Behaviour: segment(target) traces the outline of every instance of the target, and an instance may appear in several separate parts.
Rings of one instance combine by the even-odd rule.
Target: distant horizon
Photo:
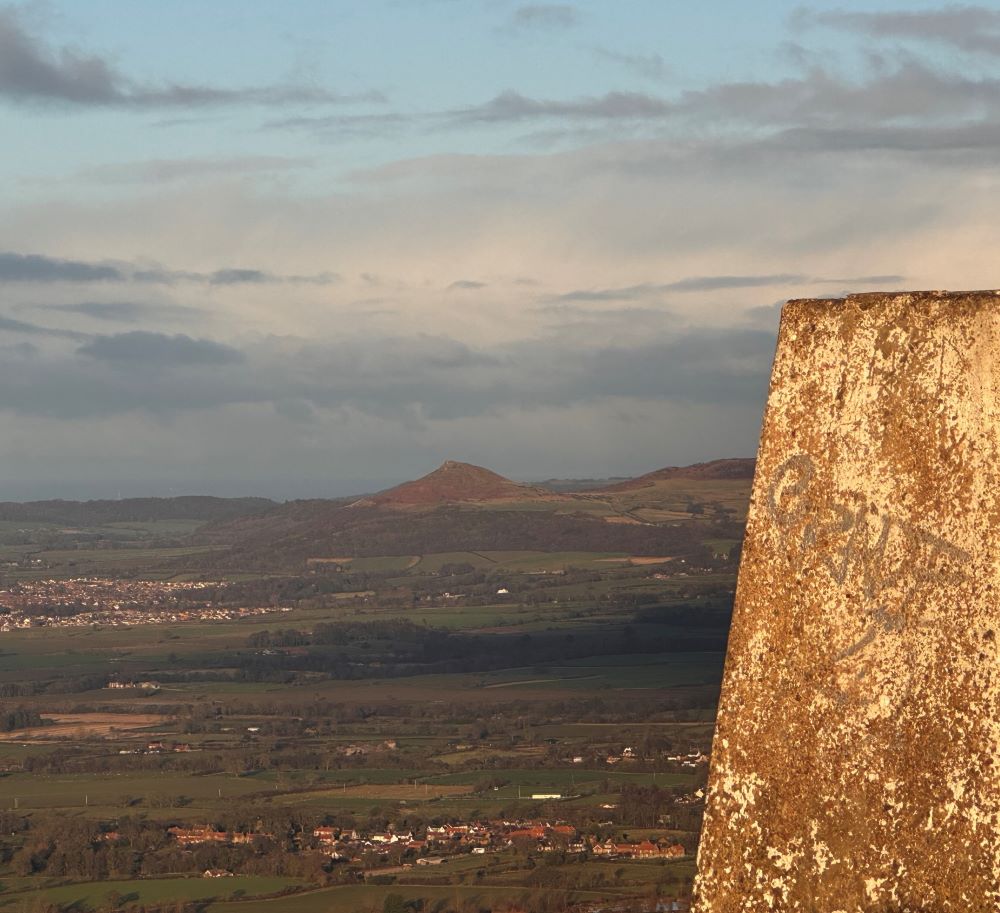
[[[115,480],[100,479],[82,480],[30,480],[0,479],[0,502],[20,503],[55,500],[79,501],[190,497],[245,498],[264,498],[278,502],[313,499],[335,499],[372,494],[420,477],[436,469],[443,460],[418,475],[378,479],[253,479],[181,480],[159,479]],[[723,459],[753,459],[753,457],[728,455],[687,462],[667,462],[631,473],[623,472],[588,474],[552,474],[521,477],[505,473],[485,463],[477,464],[519,482],[527,484],[538,484],[549,481],[625,480],[663,468],[675,466],[681,467]]]

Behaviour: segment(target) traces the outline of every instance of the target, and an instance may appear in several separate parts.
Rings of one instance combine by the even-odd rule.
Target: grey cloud
[[[850,282],[854,280],[818,278],[799,274],[782,273],[765,275],[723,275],[690,277],[667,283],[644,283],[626,287],[601,289],[577,290],[554,296],[551,300],[558,301],[596,302],[640,300],[669,293],[681,293],[792,285],[806,285]],[[861,281],[872,277],[861,277]],[[890,277],[897,280],[901,277]]]
[[[226,268],[207,273],[167,269],[159,266],[140,268],[127,264],[96,263],[55,258],[43,255],[0,252],[0,282],[29,282],[34,283],[57,282],[134,282],[160,284],[170,284],[183,281],[202,282],[212,285],[227,285],[277,283],[331,284],[339,280],[337,274],[330,272],[307,275],[282,275],[251,268]]]
[[[782,273],[765,275],[725,275],[689,277],[669,283],[643,283],[626,287],[595,289],[580,289],[548,297],[549,302],[605,302],[646,300],[671,293],[693,293],[777,286],[796,286],[835,285],[850,288],[869,288],[873,286],[897,285],[906,278],[900,275],[890,274],[831,278],[810,276],[803,274]]]
[[[736,120],[774,127],[815,124],[868,124],[899,123],[917,118],[954,124],[963,118],[996,114],[1000,107],[1000,78],[976,77],[935,69],[915,59],[907,58],[891,69],[870,75],[867,79],[854,82],[846,80],[819,66],[813,66],[802,76],[774,82],[732,82],[683,93],[677,107],[688,114],[703,115],[713,112]]]
[[[40,352],[39,347],[30,342],[25,341],[23,342],[7,345],[0,345],[0,352],[4,356],[10,356],[24,359],[36,357]]]
[[[609,92],[602,96],[568,100],[535,99],[509,89],[481,105],[457,110],[448,114],[448,119],[456,123],[525,121],[549,118],[578,119],[605,119],[609,120],[661,118],[677,111],[673,103],[643,93],[625,92]]]
[[[616,396],[671,400],[704,404],[759,403],[762,407],[775,345],[774,334],[761,329],[725,329],[716,331],[692,329],[675,339],[640,346],[607,348],[591,353],[582,360],[581,369],[587,372],[579,381],[592,398]]]
[[[566,29],[578,24],[580,17],[579,11],[573,6],[566,4],[540,3],[522,5],[513,11],[510,22],[512,26],[519,29],[523,28]]]
[[[186,281],[207,283],[215,286],[297,283],[326,285],[338,281],[339,277],[334,273],[323,273],[311,275],[280,275],[253,268],[228,268],[206,273],[173,270],[158,267],[136,270],[128,277],[135,281],[159,284],[169,284]]]
[[[86,334],[57,328],[50,328],[0,315],[0,331],[4,331],[33,336],[79,340],[85,340],[89,338]]]
[[[169,335],[146,331],[134,331],[126,333],[98,337],[79,348],[78,352],[100,361],[114,364],[121,363],[143,366],[212,365],[232,364],[243,361],[243,355],[239,350],[211,340],[195,339],[183,334]]]
[[[280,85],[229,89],[211,86],[168,83],[154,87],[137,83],[97,54],[82,52],[71,47],[51,48],[28,30],[17,7],[0,7],[0,97],[23,103],[59,103],[72,106],[97,106],[142,109],[177,107],[203,107],[242,104],[271,106],[295,103],[336,103],[360,101],[385,101],[379,93],[343,95],[322,88],[302,85]]]
[[[731,142],[740,147],[753,147],[791,130],[790,142],[805,149],[813,136],[820,140],[825,130],[846,148],[904,149],[908,146],[976,143],[985,157],[990,136],[1000,122],[1000,77],[937,65],[905,52],[868,56],[868,67],[848,76],[835,70],[827,55],[810,55],[799,49],[794,62],[800,72],[781,80],[723,82],[666,96],[639,92],[610,91],[602,95],[564,99],[534,97],[511,88],[483,102],[458,109],[377,115],[287,118],[266,126],[316,130],[332,141],[361,133],[385,136],[404,130],[453,130],[475,125],[509,126],[523,124],[538,125],[522,142],[592,144],[624,137],[674,136],[679,144],[707,147],[711,152],[728,144],[720,130],[732,129]],[[883,19],[874,14],[831,13],[830,20],[886,29],[908,23],[915,32],[922,13]],[[651,75],[661,72],[662,60],[656,55],[630,55],[596,48],[593,53]],[[985,16],[1000,18],[978,7],[956,7],[939,14],[926,14],[933,23],[971,23]],[[714,134],[709,141],[691,139],[690,127],[711,122]],[[957,25],[947,34],[963,34]],[[747,136],[746,125],[757,129]]]
[[[662,287],[663,291],[689,292],[710,291],[724,289],[751,288],[775,285],[804,284],[818,280],[811,280],[800,274],[774,274],[770,275],[749,276],[729,275],[690,277],[670,283]]]
[[[481,289],[487,286],[487,283],[474,280],[457,280],[448,286],[449,290],[476,290]]]
[[[556,119],[583,122],[590,120],[619,122],[641,120],[662,119],[681,110],[673,103],[644,93],[615,91],[599,96],[565,100],[533,98],[513,90],[507,90],[481,104],[457,109],[408,114],[306,116],[278,119],[264,124],[264,129],[306,129],[320,132],[327,138],[334,140],[365,136],[389,136],[414,127],[430,130],[449,129],[474,124],[502,124]]]
[[[852,82],[815,65],[803,75],[774,82],[729,82],[685,92],[673,99],[637,92],[610,92],[603,95],[566,100],[535,98],[510,89],[481,104],[453,110],[409,115],[390,115],[379,121],[348,116],[286,119],[266,126],[316,130],[333,140],[351,135],[357,129],[383,136],[408,128],[455,129],[470,125],[565,124],[567,129],[550,129],[527,136],[524,140],[546,144],[568,140],[591,143],[620,139],[626,126],[639,136],[652,131],[665,135],[713,117],[721,124],[747,124],[770,131],[823,130],[854,132],[877,144],[884,137],[889,148],[911,136],[946,145],[952,132],[968,135],[994,128],[1000,113],[1000,78],[943,72],[909,58],[889,70]],[[754,145],[761,135],[740,139],[742,145]],[[726,141],[717,138],[708,148],[724,146]],[[684,143],[697,144],[682,136]]]
[[[208,276],[209,284],[218,285],[243,284],[260,284],[273,281],[272,277],[265,272],[254,269],[226,269],[216,271]]]
[[[323,345],[279,338],[270,338],[241,351],[212,341],[150,333],[130,333],[97,338],[70,357],[50,353],[25,368],[0,360],[0,386],[4,391],[2,407],[22,414],[66,418],[86,418],[140,411],[161,415],[211,410],[231,405],[269,404],[279,412],[303,420],[310,409],[353,407],[368,414],[409,421],[416,411],[441,409],[440,415],[470,414],[480,408],[481,400],[467,394],[465,383],[500,364],[494,356],[448,338],[427,336],[367,338]]]
[[[915,155],[944,155],[975,158],[984,161],[1000,160],[1000,123],[980,122],[962,125],[910,126],[877,125],[824,127],[796,127],[781,131],[760,144],[773,149],[784,149],[788,151],[837,153],[842,152],[887,151]]]
[[[132,302],[86,301],[69,304],[44,306],[48,310],[52,310],[79,315],[105,321],[131,321],[140,318],[146,311],[145,306]]]
[[[200,86],[169,85],[161,89],[135,89],[124,97],[123,103],[140,108],[169,107],[203,107],[242,104],[265,106],[278,106],[290,104],[318,104],[383,103],[387,100],[382,93],[374,91],[354,94],[342,94],[314,87],[296,85],[229,89]]]
[[[382,135],[405,128],[454,129],[474,124],[503,125],[524,123],[567,124],[579,128],[600,128],[605,132],[589,134],[591,140],[618,138],[623,127],[672,131],[712,117],[730,125],[747,124],[775,131],[791,129],[867,129],[872,136],[877,130],[940,127],[964,131],[976,117],[992,124],[1000,114],[1000,78],[944,71],[907,56],[893,64],[880,67],[858,80],[847,79],[814,62],[800,75],[777,81],[748,81],[720,83],[667,98],[646,93],[612,91],[603,95],[571,99],[536,98],[510,89],[480,104],[459,109],[412,114],[389,114],[376,120],[366,116],[298,117],[266,125],[272,127],[314,129],[335,140],[360,129]],[[539,138],[557,140],[567,135],[550,131]],[[613,124],[617,133],[606,133]]]
[[[77,104],[94,104],[107,103],[119,95],[121,78],[104,60],[94,55],[85,55],[68,47],[53,53],[43,48],[23,27],[15,8],[0,9],[0,90],[6,97],[23,100],[54,99]]]
[[[776,274],[757,276],[714,276],[692,277],[671,283],[663,288],[669,291],[688,291],[692,292],[730,289],[764,287],[775,285],[855,285],[866,286],[874,284],[881,285],[903,281],[904,277],[892,274],[875,275],[843,278],[812,277],[800,274]]]
[[[171,303],[142,303],[131,301],[83,301],[64,304],[29,305],[25,307],[78,315],[97,320],[112,322],[135,322],[145,318],[175,318],[196,316],[203,313],[202,309]]]
[[[280,413],[305,421],[316,411],[349,408],[374,416],[400,421],[448,420],[550,406],[558,408],[616,398],[628,398],[695,403],[756,403],[763,396],[774,343],[773,332],[749,328],[656,334],[635,344],[593,346],[557,336],[490,347],[488,351],[443,336],[373,337],[321,344],[291,339],[268,339],[240,350],[213,341],[141,332],[97,337],[71,354],[46,352],[16,367],[0,359],[0,378],[4,408],[25,414],[78,419],[138,411],[165,414],[210,410],[230,405],[269,404]]]
[[[863,12],[836,10],[821,12],[799,9],[793,14],[792,25],[798,27],[825,26],[877,39],[908,39],[951,47],[967,52],[996,56],[1000,55],[1000,11],[981,6],[969,5],[950,5],[941,8],[917,11]]]
[[[638,122],[680,125],[713,117],[775,129],[809,126],[912,126],[915,120],[961,127],[970,118],[1000,116],[1000,79],[990,76],[974,76],[937,69],[909,56],[889,68],[881,68],[861,80],[851,81],[819,65],[811,66],[801,75],[773,82],[753,81],[719,83],[700,90],[689,90],[672,99],[642,93],[610,92],[602,96],[570,100],[536,99],[509,89],[483,104],[443,114],[450,123],[511,123],[540,120]]]
[[[106,264],[97,264],[71,260],[52,258],[42,255],[30,254],[26,255],[10,252],[0,252],[0,282],[61,282],[120,281],[125,277],[116,267]]]
[[[279,282],[296,282],[311,285],[329,285],[341,278],[335,273],[317,273],[311,276],[280,276],[257,269],[219,269],[205,277],[210,285],[258,285]]]
[[[580,289],[552,296],[547,300],[566,302],[600,302],[637,300],[664,293],[668,287],[662,284],[645,283],[628,287],[597,289]]]

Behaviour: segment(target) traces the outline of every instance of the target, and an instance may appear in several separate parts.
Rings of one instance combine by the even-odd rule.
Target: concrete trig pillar
[[[790,301],[784,308],[755,478],[718,719],[696,887],[696,913],[908,913],[987,913],[1000,907],[1000,292],[853,295],[843,300]]]

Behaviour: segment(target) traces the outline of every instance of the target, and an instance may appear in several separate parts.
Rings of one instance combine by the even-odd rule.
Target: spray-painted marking
[[[864,633],[837,656],[838,661],[852,657],[867,649],[881,635],[902,630],[906,622],[921,627],[930,623],[918,618],[922,592],[932,587],[957,587],[969,579],[970,553],[911,522],[881,511],[858,492],[840,492],[818,504],[811,490],[816,477],[816,466],[810,455],[800,454],[788,458],[776,471],[767,492],[767,508],[775,524],[782,546],[790,555],[822,549],[819,564],[836,584],[859,596],[867,617]]]

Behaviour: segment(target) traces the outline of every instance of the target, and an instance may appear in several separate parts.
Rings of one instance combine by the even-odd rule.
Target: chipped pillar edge
[[[750,607],[745,608],[741,593],[747,585],[746,566],[751,562],[748,553],[743,548],[738,572],[733,611],[723,672],[723,685],[713,738],[704,816],[696,863],[693,913],[711,913],[711,908],[701,896],[705,889],[705,881],[717,873],[706,871],[718,855],[709,843],[715,832],[723,830],[722,821],[716,826],[712,819],[712,796],[717,788],[717,783],[725,774],[720,758],[722,752],[728,749],[726,730],[727,721],[722,714],[722,704],[726,696],[726,686],[736,661],[736,643],[745,641],[755,621]],[[760,439],[748,513],[744,542],[748,538],[751,524],[757,521],[758,506],[767,495],[768,482],[760,471],[760,450],[768,436],[768,429],[775,416],[775,393],[781,374],[780,359],[790,357],[799,318],[797,311],[806,311],[811,307],[830,307],[844,299],[830,298],[826,299],[790,299],[782,306],[765,407],[762,417]]]

